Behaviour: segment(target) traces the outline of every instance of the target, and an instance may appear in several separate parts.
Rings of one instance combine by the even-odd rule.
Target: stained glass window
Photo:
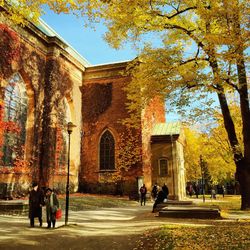
[[[100,170],[114,170],[115,168],[115,143],[113,135],[109,132],[111,131],[106,130],[103,134],[100,141]]]
[[[4,120],[6,127],[4,133],[4,139],[3,150],[2,165],[11,166],[17,157],[22,158],[24,153],[24,149],[26,134],[27,107],[27,95],[25,85],[20,75],[16,73],[9,79],[7,87],[5,88],[4,97]]]

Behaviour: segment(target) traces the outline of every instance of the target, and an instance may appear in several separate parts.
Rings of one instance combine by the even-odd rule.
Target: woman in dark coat
[[[46,207],[47,224],[48,224],[47,228],[51,228],[51,222],[53,227],[54,228],[55,228],[56,220],[56,214],[57,210],[59,207],[59,202],[56,195],[52,190],[53,189],[48,188],[46,191],[45,201]]]
[[[44,204],[44,196],[42,191],[38,188],[38,184],[37,183],[33,183],[32,186],[32,190],[30,191],[29,200],[29,210],[30,226],[33,227],[34,227],[34,218],[38,217],[38,219],[41,227],[42,225],[42,207]]]
[[[162,203],[164,200],[165,199],[167,198],[166,192],[165,192],[162,190],[160,190],[155,201],[153,205],[153,209],[152,212],[155,212],[155,210],[158,204]]]

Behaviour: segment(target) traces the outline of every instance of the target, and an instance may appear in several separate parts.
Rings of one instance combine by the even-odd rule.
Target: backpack
[[[146,188],[145,187],[141,187],[140,190],[141,194],[145,194],[146,192]]]

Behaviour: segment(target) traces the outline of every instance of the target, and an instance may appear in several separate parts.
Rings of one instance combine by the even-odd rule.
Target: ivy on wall
[[[5,24],[0,23],[0,82],[5,76],[5,78],[10,76],[12,72],[12,62],[17,61],[20,55],[20,41],[18,36],[15,31],[11,29]]]
[[[61,136],[58,136],[58,128],[60,131],[60,126],[57,126],[57,122],[59,118],[60,108],[60,104],[65,96],[69,96],[72,91],[73,85],[70,75],[65,69],[63,60],[53,58],[48,60],[46,65],[45,74],[44,95],[42,123],[42,142],[40,154],[40,174],[39,178],[43,186],[47,186],[51,176],[55,173],[55,168],[57,167],[58,153],[58,146],[60,149],[60,144],[62,144],[62,140]],[[57,117],[53,118],[54,114]]]
[[[70,72],[65,65],[64,60],[56,57],[48,59],[33,47],[20,41],[19,35],[5,24],[0,24],[0,82],[2,87],[0,95],[0,100],[2,101],[5,87],[2,80],[7,81],[10,76],[16,72],[20,72],[25,78],[26,87],[29,89],[29,93],[34,93],[28,98],[32,98],[31,103],[33,103],[32,112],[34,122],[29,129],[32,138],[30,154],[27,161],[22,157],[18,153],[12,167],[10,168],[0,167],[0,173],[29,173],[32,179],[40,181],[42,185],[47,185],[51,174],[54,174],[55,164],[58,157],[57,153],[60,147],[62,138],[58,134],[57,125],[58,113],[62,111],[58,109],[58,105],[65,96],[71,97],[73,83],[71,79]],[[14,123],[8,122],[8,124],[1,119],[1,113],[4,109],[3,103],[1,102],[0,109],[0,149],[3,143],[4,133],[18,133],[18,129]],[[1,158],[2,150],[0,150],[0,156]],[[24,153],[24,148],[20,149]]]
[[[106,111],[110,106],[112,102],[112,83],[102,84],[94,83],[96,84],[86,85],[83,88],[83,118],[86,121],[92,122],[98,119],[98,117]]]

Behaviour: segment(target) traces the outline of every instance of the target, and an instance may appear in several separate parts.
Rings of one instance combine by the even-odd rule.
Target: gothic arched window
[[[3,116],[5,126],[4,133],[3,153],[2,160],[2,164],[6,166],[12,165],[17,157],[22,159],[24,155],[24,148],[26,136],[26,131],[27,109],[27,95],[25,85],[20,75],[16,73],[9,79],[7,87],[5,88],[4,97],[4,118]]]
[[[100,144],[100,158],[99,156],[100,162],[100,170],[114,170],[115,168],[115,143],[113,135],[109,132],[111,131],[106,130],[102,135],[101,137]]]

